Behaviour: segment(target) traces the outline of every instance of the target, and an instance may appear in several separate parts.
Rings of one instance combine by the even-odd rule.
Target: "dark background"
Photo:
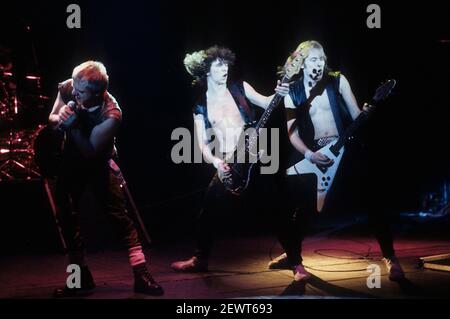
[[[381,7],[381,29],[368,29],[366,23],[368,2],[306,1],[292,1],[263,3],[238,1],[141,1],[111,2],[101,1],[77,2],[81,7],[81,29],[67,29],[66,23],[68,3],[51,1],[31,2],[18,1],[2,10],[0,45],[12,48],[16,73],[22,94],[27,88],[26,74],[39,73],[43,79],[43,93],[51,98],[42,109],[25,104],[24,126],[32,126],[45,121],[57,91],[57,83],[70,77],[73,67],[88,59],[100,60],[106,65],[110,78],[110,91],[118,100],[123,110],[124,119],[118,140],[120,163],[133,194],[155,242],[168,242],[192,234],[193,219],[200,203],[202,193],[214,171],[206,164],[174,164],[170,159],[172,130],[178,127],[192,128],[191,108],[196,98],[189,76],[182,63],[185,54],[216,44],[229,46],[238,55],[234,75],[247,81],[262,94],[272,94],[276,79],[276,69],[302,40],[315,39],[324,45],[329,65],[345,74],[360,105],[371,98],[375,89],[384,79],[395,78],[398,82],[394,95],[378,111],[366,129],[365,147],[362,153],[370,180],[362,180],[356,168],[342,186],[337,206],[341,210],[363,210],[374,200],[402,210],[419,210],[422,196],[449,175],[449,162],[446,154],[449,134],[448,106],[450,35],[448,12],[443,2],[429,1],[422,5],[377,2]],[[230,223],[242,232],[255,231],[253,225],[265,219],[261,213],[278,208],[277,200],[259,194],[257,203],[237,212],[238,218],[224,218],[224,223]],[[17,202],[38,203],[33,208],[47,214],[45,206],[24,191],[11,191],[9,185],[1,185],[13,194],[6,199],[14,204],[1,213],[9,216],[18,214]],[[4,228],[17,229],[17,218]],[[34,63],[32,47],[36,52],[38,66]],[[27,223],[27,218],[20,217],[21,223]],[[35,232],[40,237],[44,231]]]

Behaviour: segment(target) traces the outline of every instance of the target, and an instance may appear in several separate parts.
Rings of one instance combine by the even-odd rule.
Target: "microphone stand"
[[[110,167],[113,171],[116,177],[118,177],[120,181],[120,186],[124,192],[125,195],[133,211],[135,217],[140,227],[143,234],[144,238],[148,244],[149,245],[151,245],[151,240],[149,235],[144,224],[138,209],[131,194],[127,185],[127,183],[119,167],[112,158],[109,161],[109,165]]]

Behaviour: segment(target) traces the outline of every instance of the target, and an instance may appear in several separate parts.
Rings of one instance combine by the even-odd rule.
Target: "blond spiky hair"
[[[75,67],[72,73],[72,80],[85,80],[89,83],[87,87],[91,92],[98,93],[105,92],[108,86],[109,78],[105,66],[101,62],[89,60]]]

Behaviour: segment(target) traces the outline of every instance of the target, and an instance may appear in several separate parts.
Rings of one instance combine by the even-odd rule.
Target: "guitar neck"
[[[379,87],[377,89],[374,96],[371,101],[368,108],[362,111],[359,115],[353,122],[346,131],[330,149],[335,155],[339,153],[340,149],[344,146],[346,141],[352,137],[355,132],[368,118],[374,109],[376,104],[390,95],[392,90],[396,84],[396,80],[392,79],[387,81]]]
[[[246,149],[252,149],[255,147],[255,143],[257,143],[258,137],[260,132],[259,131],[260,129],[265,127],[270,118],[270,117],[283,98],[280,94],[276,93],[263,114],[255,127],[255,133],[250,136],[248,140],[248,143]],[[285,75],[282,79],[280,83],[288,83],[290,79],[289,77]]]
[[[269,105],[261,117],[257,124],[255,128],[257,129],[265,127],[271,115],[276,108],[279,104],[283,97],[277,93],[276,93],[269,104]],[[284,76],[281,82],[282,84],[287,83],[289,82],[290,78],[286,76]]]
[[[363,124],[368,118],[370,114],[374,108],[374,106],[373,106],[367,110],[362,111],[358,116],[350,125],[342,136],[340,136],[338,140],[331,149],[334,153],[338,152],[345,144],[346,141],[353,136],[353,135]]]

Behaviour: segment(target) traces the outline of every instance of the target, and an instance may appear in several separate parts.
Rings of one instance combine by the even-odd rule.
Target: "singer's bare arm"
[[[69,107],[67,107],[61,97],[60,93],[58,91],[58,94],[53,106],[52,110],[49,116],[49,125],[54,129],[58,128],[61,123],[62,122],[66,120],[73,112]]]
[[[114,137],[120,125],[120,121],[117,119],[112,117],[107,119],[98,125],[94,127],[89,137],[83,136],[80,130],[75,128],[70,130],[69,133],[75,142],[77,146],[85,158],[90,159],[94,158],[100,155],[103,155],[105,150],[108,146],[112,145]]]

